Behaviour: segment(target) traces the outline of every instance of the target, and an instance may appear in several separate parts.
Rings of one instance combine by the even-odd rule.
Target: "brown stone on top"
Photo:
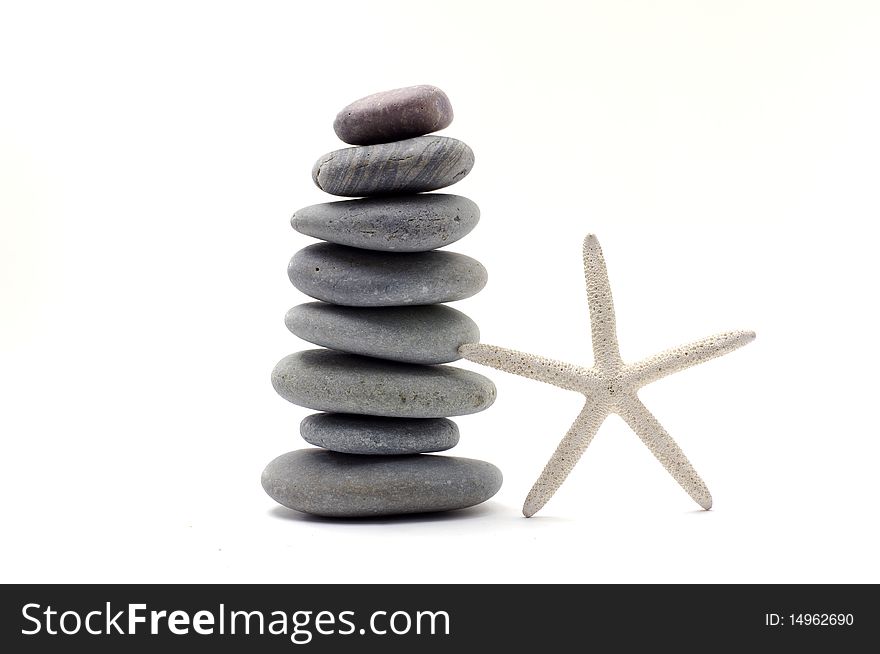
[[[333,126],[338,138],[351,145],[367,145],[397,141],[427,134],[445,128],[453,121],[453,111],[449,99],[441,89],[430,85],[417,85],[376,93],[357,100],[344,108],[337,115]]]

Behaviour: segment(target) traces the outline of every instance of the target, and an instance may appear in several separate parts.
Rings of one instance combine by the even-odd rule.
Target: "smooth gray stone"
[[[447,187],[463,179],[470,171],[474,163],[474,154],[468,145],[456,139],[434,135],[417,137],[396,142],[340,149],[329,153],[318,159],[312,170],[313,180],[319,188],[333,195],[352,197],[392,194],[418,193]]]
[[[301,250],[292,257],[288,267],[289,278],[296,288],[313,298],[340,305],[355,306],[397,306],[433,304],[461,300],[476,294],[485,286],[488,276],[486,269],[476,260],[461,254],[444,251],[433,251],[417,253],[387,253],[360,249],[328,243],[316,243]]]
[[[339,453],[318,449],[301,449],[284,454],[271,461],[262,473],[262,485],[267,494],[278,503],[301,512],[330,517],[364,517],[455,510],[482,503],[497,493],[502,483],[502,474],[498,468],[487,462],[464,458],[433,455],[387,456],[363,456]]]
[[[445,246],[462,238],[474,228],[479,220],[480,212],[478,206],[465,197],[449,194],[417,194],[397,197],[359,199],[316,204],[298,210],[291,219],[292,227],[303,234],[331,242],[371,250],[409,252],[426,251]]]
[[[462,344],[479,342],[480,334],[476,323],[463,313],[445,305],[432,305],[401,307],[352,307],[313,302],[293,307],[285,315],[285,324],[292,333],[302,339],[321,346],[337,350],[409,363],[434,364],[451,362],[461,358],[458,349]]]
[[[496,389],[491,380],[477,373],[450,366],[428,366],[395,362],[323,349],[312,349],[289,355],[276,364],[271,377],[273,386],[280,396],[297,405],[319,411],[362,414],[392,417],[433,418],[476,413],[490,407],[496,397]]]
[[[445,418],[424,419],[392,418],[336,413],[322,413],[308,416],[300,423],[300,432],[303,439],[313,445],[338,452],[366,455],[401,455],[443,451],[453,447],[459,442],[459,430],[454,422]]]
[[[431,85],[417,85],[376,93],[357,100],[344,108],[337,114],[333,127],[338,137],[343,141],[352,145],[366,145],[400,140],[430,133],[447,127],[453,121],[453,111],[449,99],[441,89]]]

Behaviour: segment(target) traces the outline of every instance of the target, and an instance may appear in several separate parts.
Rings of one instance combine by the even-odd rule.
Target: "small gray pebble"
[[[334,130],[341,140],[352,145],[366,145],[394,141],[427,134],[447,127],[453,121],[453,111],[449,99],[441,89],[431,85],[418,85],[371,94],[350,104],[339,112],[333,124]]]
[[[303,340],[332,349],[397,361],[425,364],[435,364],[451,362],[461,358],[458,349],[463,344],[479,342],[480,334],[476,323],[465,314],[445,305],[431,305],[400,307],[352,307],[313,302],[293,307],[285,315],[285,324],[291,332]]]
[[[298,210],[291,219],[292,227],[301,233],[330,242],[361,248],[384,251],[415,252],[430,250],[448,245],[467,235],[477,224],[480,214],[478,206],[465,197],[449,194],[418,194],[383,198],[371,198],[331,202],[313,205]]]
[[[424,419],[392,418],[338,413],[322,413],[308,416],[300,423],[300,432],[303,439],[313,445],[338,452],[366,455],[402,455],[444,451],[453,447],[459,442],[459,430],[454,422],[445,418]]]
[[[418,193],[447,187],[463,179],[470,171],[474,163],[474,154],[468,145],[456,139],[434,135],[418,137],[390,143],[341,149],[328,153],[317,160],[312,171],[313,180],[320,189],[334,195],[352,197],[393,194]]]
[[[472,459],[433,455],[389,456],[361,456],[318,449],[302,449],[283,454],[269,463],[262,474],[262,485],[267,494],[278,503],[301,512],[330,517],[366,517],[454,510],[480,504],[496,494],[502,483],[502,472],[490,463]]]
[[[351,306],[395,306],[432,304],[461,300],[476,294],[485,286],[488,276],[486,269],[476,260],[461,254],[444,251],[434,251],[415,253],[387,253],[360,249],[328,243],[316,243],[301,250],[292,257],[288,267],[289,278],[296,288],[313,298],[335,304]]]
[[[314,349],[291,354],[276,364],[271,376],[273,386],[280,396],[297,405],[319,411],[350,413],[391,417],[434,418],[477,413],[491,406],[496,397],[496,389],[491,380],[477,373],[447,365],[429,366],[394,362],[324,349]]]

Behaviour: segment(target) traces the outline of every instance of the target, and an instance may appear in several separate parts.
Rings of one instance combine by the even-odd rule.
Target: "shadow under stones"
[[[450,511],[369,517],[342,518],[319,516],[304,513],[278,505],[268,511],[269,515],[278,519],[317,524],[350,525],[373,525],[415,523],[425,523],[469,520],[477,518],[482,518],[499,513],[499,509],[490,501],[476,506]]]

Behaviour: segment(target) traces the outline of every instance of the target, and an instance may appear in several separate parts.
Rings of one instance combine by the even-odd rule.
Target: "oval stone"
[[[463,313],[445,305],[431,305],[400,307],[360,307],[338,306],[314,301],[289,309],[285,317],[285,324],[291,332],[300,338],[320,346],[352,353],[410,363],[435,364],[451,362],[461,358],[458,349],[461,345],[479,342],[480,334],[476,323]]]
[[[319,158],[312,170],[313,180],[319,188],[333,195],[352,197],[392,194],[418,193],[447,187],[463,179],[470,171],[474,163],[474,155],[469,146],[459,140],[440,136],[421,136],[391,143],[348,148],[333,151]]]
[[[366,145],[396,141],[426,134],[448,127],[453,119],[453,111],[449,99],[441,89],[431,85],[417,85],[376,93],[357,100],[344,108],[337,114],[333,127],[338,137],[343,141],[352,145]]]
[[[417,194],[397,197],[359,199],[316,204],[298,210],[291,219],[292,227],[303,234],[334,243],[372,250],[407,252],[426,251],[445,246],[462,238],[474,228],[479,220],[480,212],[478,206],[468,198],[450,194]]]
[[[454,510],[480,504],[496,494],[502,483],[502,472],[490,463],[472,459],[433,455],[389,456],[361,456],[316,449],[301,449],[284,454],[271,461],[262,473],[262,485],[267,494],[278,503],[300,512],[329,517],[366,517]]]
[[[289,355],[277,364],[271,376],[273,386],[280,396],[297,405],[320,411],[411,418],[435,418],[476,413],[490,407],[496,396],[496,389],[492,381],[478,373],[450,366],[428,366],[394,362],[324,349],[312,349]]]
[[[335,413],[322,413],[308,416],[300,423],[300,433],[304,440],[313,445],[338,452],[367,455],[401,455],[444,451],[453,447],[459,442],[459,430],[454,422],[445,418],[423,419],[393,418]]]
[[[432,304],[461,300],[476,294],[485,286],[488,276],[486,269],[476,260],[461,254],[444,251],[434,251],[415,253],[386,253],[360,249],[328,243],[316,243],[301,250],[292,257],[288,267],[289,278],[296,288],[313,298],[340,305],[355,306],[392,306]]]

